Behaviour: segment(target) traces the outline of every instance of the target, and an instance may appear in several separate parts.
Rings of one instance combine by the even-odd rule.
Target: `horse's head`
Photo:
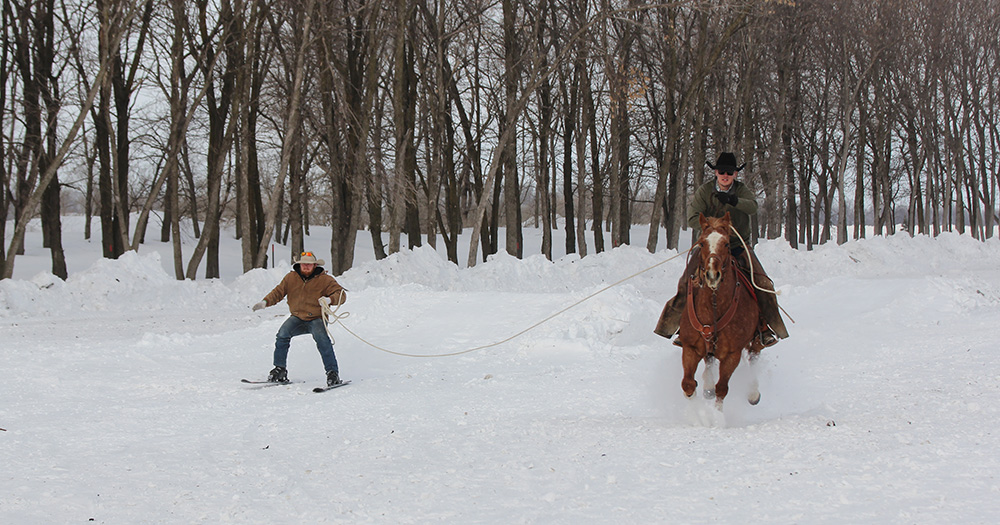
[[[730,215],[728,212],[721,218],[706,217],[700,213],[699,220],[702,231],[698,241],[700,247],[701,267],[703,272],[705,285],[714,290],[718,287],[731,257],[729,246],[729,236],[731,221]]]

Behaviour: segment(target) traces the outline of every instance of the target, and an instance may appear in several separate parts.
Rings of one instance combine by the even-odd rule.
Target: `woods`
[[[988,0],[737,0],[648,3],[614,0],[339,0],[93,0],[14,0],[4,3],[0,79],[0,211],[4,248],[0,252],[0,276],[10,278],[30,219],[40,217],[54,275],[66,278],[59,216],[70,213],[92,216],[105,258],[142,248],[150,223],[160,226],[159,240],[173,243],[176,278],[219,277],[219,236],[233,230],[242,242],[244,271],[267,265],[272,241],[292,255],[302,250],[310,225],[331,226],[329,271],[338,275],[352,266],[356,236],[366,229],[378,258],[416,245],[443,243],[449,260],[473,265],[502,248],[518,258],[523,252],[523,226],[541,227],[543,255],[559,242],[570,254],[640,243],[653,252],[663,231],[669,249],[679,246],[689,194],[706,176],[705,160],[726,149],[748,164],[741,176],[758,194],[757,234],[804,249],[867,235],[962,233],[987,240],[998,224],[1000,5]],[[458,233],[468,228],[474,235],[466,260],[458,252]],[[181,235],[198,237],[193,253],[182,253]],[[629,238],[634,224],[650,225],[646,239]]]

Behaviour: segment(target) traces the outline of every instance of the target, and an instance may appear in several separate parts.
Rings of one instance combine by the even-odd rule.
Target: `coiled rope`
[[[329,304],[321,303],[322,312],[328,333],[332,324],[340,324],[347,332],[366,345],[379,351],[398,356],[420,358],[433,358],[457,356],[474,352],[498,346],[508,342],[534,329],[592,298],[635,277],[652,270],[688,253],[689,249],[676,255],[630,275],[604,287],[590,294],[541,320],[502,340],[495,342],[460,351],[436,354],[414,354],[395,351],[381,347],[365,339],[353,331],[342,321],[350,316],[349,312],[338,313],[341,303],[332,309]]]
[[[753,258],[748,255],[747,259],[750,267],[750,278],[752,286],[756,289],[763,292],[770,293],[776,296],[781,295],[781,291],[777,290],[768,290],[758,286],[755,281],[753,267]],[[736,229],[731,225],[729,226],[740,240],[746,253],[750,253],[745,241]],[[777,305],[780,310],[787,316],[792,323],[796,322],[781,305]]]
[[[775,295],[779,295],[782,293],[777,290],[768,290],[758,286],[755,281],[753,267],[753,257],[748,256],[751,253],[745,241],[736,229],[730,223],[730,229],[734,232],[741,242],[745,251],[748,255],[747,258],[749,266],[751,283],[755,289]]]

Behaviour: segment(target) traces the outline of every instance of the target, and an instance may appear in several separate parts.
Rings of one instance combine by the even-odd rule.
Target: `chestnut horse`
[[[683,379],[681,385],[686,397],[692,397],[698,384],[694,377],[701,360],[705,361],[706,398],[714,394],[708,384],[713,370],[713,358],[718,360],[718,380],[714,387],[717,408],[721,410],[723,401],[728,392],[730,377],[739,364],[744,348],[748,350],[750,363],[754,363],[763,346],[755,335],[758,329],[760,313],[750,282],[743,277],[730,250],[731,219],[728,211],[723,218],[710,218],[700,215],[699,219],[702,232],[697,243],[700,264],[688,280],[686,308],[679,327],[679,340],[682,346]],[[747,400],[753,405],[759,401],[760,395],[755,381]]]

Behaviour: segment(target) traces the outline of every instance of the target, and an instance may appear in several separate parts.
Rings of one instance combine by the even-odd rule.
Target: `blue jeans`
[[[324,321],[321,317],[311,321],[305,321],[292,315],[281,326],[276,336],[274,355],[274,366],[286,367],[287,356],[292,337],[309,333],[313,337],[322,358],[326,372],[338,371],[338,366],[334,351],[332,342],[326,330]]]

